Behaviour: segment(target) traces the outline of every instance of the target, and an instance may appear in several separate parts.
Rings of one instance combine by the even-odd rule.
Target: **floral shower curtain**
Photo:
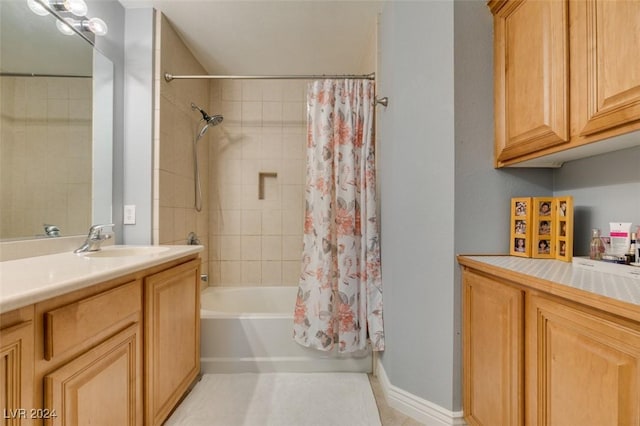
[[[339,352],[354,352],[366,348],[368,336],[374,350],[380,351],[384,349],[379,241],[377,227],[375,188],[375,164],[373,135],[374,103],[374,83],[369,80],[324,80],[310,83],[307,96],[308,114],[306,203],[304,226],[304,243],[301,274],[294,315],[294,339],[302,345],[328,351],[337,343]]]

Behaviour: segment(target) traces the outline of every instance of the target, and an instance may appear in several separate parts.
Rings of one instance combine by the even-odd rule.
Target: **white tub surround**
[[[370,348],[357,354],[339,355],[336,351],[324,352],[304,347],[296,343],[292,338],[293,318],[297,287],[276,286],[272,287],[207,287],[201,294],[201,368],[203,373],[242,373],[293,372],[370,372],[372,368],[372,354]]]
[[[167,249],[141,255],[125,256],[101,257],[94,257],[88,253],[77,255],[72,252],[67,252],[0,262],[0,313],[2,313],[102,282],[190,255],[203,251],[203,246],[160,246]],[[116,251],[126,247],[132,248],[137,246],[109,246],[102,249],[105,254],[111,250]]]

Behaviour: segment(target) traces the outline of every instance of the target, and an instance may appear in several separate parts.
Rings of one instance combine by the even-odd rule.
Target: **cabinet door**
[[[523,424],[522,369],[523,357],[523,291],[466,270],[463,273],[463,406],[465,418],[470,425],[480,425],[493,426],[504,425],[515,426]]]
[[[617,323],[587,311],[567,306],[554,300],[531,294],[526,305],[527,385],[527,424],[534,425],[572,426],[635,425],[640,424],[640,331]]]
[[[142,425],[142,382],[141,378],[142,366],[140,324],[134,324],[85,353],[45,376],[44,402],[46,407],[56,411],[56,415],[44,424],[58,425]]]
[[[200,336],[199,267],[200,263],[199,259],[145,278],[145,378],[146,382],[145,409],[146,423],[155,425],[161,424],[179,401],[200,372]]]
[[[33,329],[33,321],[29,320],[17,324],[4,329],[0,330],[0,406],[3,410],[1,425],[6,426],[13,426],[31,424],[34,417],[31,410],[35,408],[33,404],[33,344],[34,340]]]
[[[569,125],[569,87],[568,9],[566,1],[549,0],[490,1],[490,6],[494,14],[494,44],[495,124],[496,164],[546,148],[568,142],[570,138]]]
[[[587,136],[640,120],[640,53],[640,1],[583,0],[571,3],[572,22],[575,22],[571,40],[572,46],[572,90],[578,90],[575,107],[579,108],[582,119],[577,130],[581,136]]]

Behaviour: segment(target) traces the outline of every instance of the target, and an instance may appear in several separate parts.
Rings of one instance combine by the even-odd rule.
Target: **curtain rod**
[[[375,73],[360,75],[354,75],[350,74],[342,75],[173,75],[165,72],[164,77],[167,82],[169,82],[175,79],[275,79],[273,80],[282,79],[298,79],[309,80],[333,78],[358,79],[364,79],[375,80]]]
[[[53,74],[47,74],[25,73],[1,72],[0,71],[0,76],[7,77],[45,77],[68,78],[92,78],[92,76],[80,75],[75,75]]]

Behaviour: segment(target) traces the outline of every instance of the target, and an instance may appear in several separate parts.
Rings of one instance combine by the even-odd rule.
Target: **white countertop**
[[[141,270],[183,257],[197,253],[203,250],[202,246],[186,245],[188,246],[152,246],[166,248],[164,251],[131,256],[101,257],[93,257],[67,252],[0,262],[0,314],[111,279]],[[102,249],[105,253],[111,250],[120,250],[124,248],[132,248],[137,246],[109,246]]]
[[[579,268],[569,263],[561,261],[548,259],[534,259],[509,256],[463,256],[469,259],[489,265],[566,286],[631,304],[640,305],[640,280],[626,277],[606,272],[593,271]]]

